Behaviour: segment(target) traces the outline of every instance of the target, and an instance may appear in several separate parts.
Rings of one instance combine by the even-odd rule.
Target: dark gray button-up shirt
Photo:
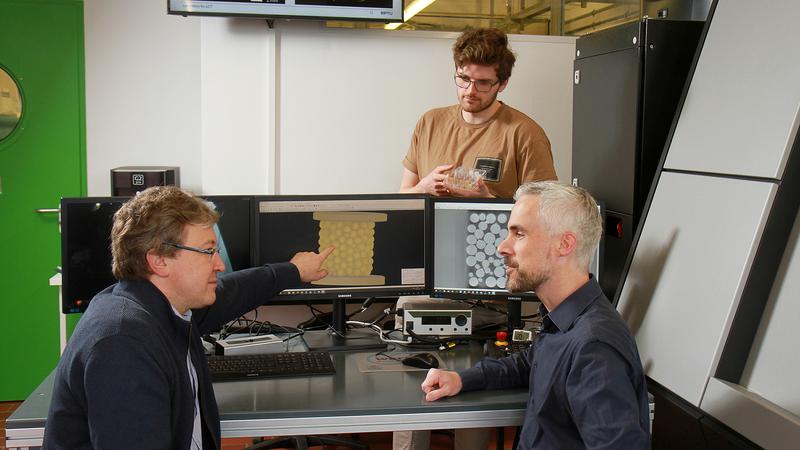
[[[520,439],[520,449],[642,449],[650,447],[649,424],[649,409],[645,378],[635,341],[626,325],[607,299],[594,279],[590,280],[543,318],[543,328],[536,343],[526,352],[499,359],[485,358],[473,367],[461,372],[463,391],[482,389],[497,389],[528,386],[530,394]],[[548,312],[542,307],[542,315]]]

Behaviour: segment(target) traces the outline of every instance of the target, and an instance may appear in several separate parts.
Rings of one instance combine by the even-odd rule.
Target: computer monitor
[[[536,300],[534,292],[518,293],[510,293],[506,288],[507,282],[503,257],[498,253],[497,248],[507,235],[507,223],[514,204],[513,200],[492,199],[435,198],[432,202],[432,229],[433,236],[431,297],[436,298],[496,300]]]
[[[433,244],[431,252],[432,263],[431,288],[431,298],[494,300],[508,301],[509,324],[512,328],[521,325],[521,301],[537,301],[535,292],[511,293],[506,288],[507,281],[503,257],[496,250],[508,234],[507,223],[515,201],[507,199],[434,198],[431,206],[432,240]],[[597,248],[590,266],[590,272],[597,278],[601,256],[602,241]],[[602,204],[597,204],[602,216],[603,212]]]
[[[110,237],[114,214],[128,198],[124,197],[85,197],[83,198],[62,198],[60,210],[61,229],[62,271],[62,312],[66,314],[84,312],[90,301],[98,292],[117,282],[111,272],[111,264]]]
[[[129,197],[81,197],[77,198],[61,198],[62,295],[62,313],[83,313],[94,295],[117,281],[111,271],[111,232],[114,214]],[[204,196],[203,198],[211,202],[220,214],[220,219],[215,227],[223,261],[227,272],[251,267],[253,249],[250,239],[253,224],[252,211],[252,196]]]
[[[424,294],[428,292],[427,251],[428,245],[426,196],[398,194],[357,195],[256,196],[256,230],[257,264],[273,263],[290,260],[295,253],[303,251],[319,251],[333,245],[337,248],[324,264],[330,275],[321,280],[283,291],[270,302],[274,304],[333,302],[333,329],[342,336],[348,331],[345,325],[345,300]],[[305,339],[310,348],[332,350],[373,347],[374,343],[357,342],[362,339],[338,339],[336,334],[325,336],[318,342],[306,332]]]
[[[168,14],[182,15],[219,16],[234,16],[264,18],[294,18],[334,20],[358,20],[384,22],[403,22],[403,0],[247,0],[167,0]]]
[[[255,260],[255,250],[251,240],[254,228],[253,207],[253,196],[239,195],[216,195],[212,196],[201,196],[205,200],[209,201],[220,214],[220,218],[215,228],[220,253],[226,268],[225,273],[252,267]]]

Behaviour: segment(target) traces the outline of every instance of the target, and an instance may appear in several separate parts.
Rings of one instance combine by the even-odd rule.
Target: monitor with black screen
[[[114,214],[128,198],[124,197],[92,197],[88,198],[62,198],[61,203],[62,294],[62,313],[83,313],[94,295],[117,281],[111,272],[110,237]]]
[[[116,282],[111,270],[110,238],[114,214],[129,197],[82,197],[78,198],[61,198],[62,293],[62,313],[82,313],[94,295]],[[211,202],[220,213],[220,219],[215,229],[218,236],[220,251],[227,272],[251,267],[253,247],[250,242],[252,223],[252,196],[204,196],[203,198]]]
[[[327,302],[334,302],[334,333],[307,333],[304,337],[310,348],[332,350],[375,347],[374,334],[370,334],[368,340],[363,334],[358,338],[345,327],[345,300],[350,299],[365,299],[377,297],[392,297],[427,293],[428,285],[426,267],[427,251],[426,204],[428,200],[425,196],[396,194],[362,195],[266,196],[256,198],[256,242],[259,264],[287,261],[295,254],[302,251],[320,251],[333,244],[336,248],[324,265],[330,274],[321,280],[283,291],[273,300],[272,304]]]

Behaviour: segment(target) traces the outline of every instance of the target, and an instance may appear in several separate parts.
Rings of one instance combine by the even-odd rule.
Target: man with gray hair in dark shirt
[[[535,182],[521,185],[515,195],[516,201],[508,223],[509,235],[497,249],[505,259],[509,288],[512,292],[535,291],[542,303],[543,328],[535,343],[528,351],[497,359],[486,358],[471,368],[457,372],[431,369],[421,387],[429,401],[471,390],[528,387],[530,395],[520,438],[519,449],[562,449],[569,448],[644,449],[650,447],[649,410],[645,378],[635,342],[628,328],[587,270],[602,232],[601,218],[595,201],[584,189],[547,182]]]

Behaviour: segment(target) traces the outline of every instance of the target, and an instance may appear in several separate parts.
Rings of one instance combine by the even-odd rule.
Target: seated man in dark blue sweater
[[[544,182],[524,184],[517,191],[515,204],[508,223],[509,235],[497,250],[505,259],[509,290],[516,292],[534,290],[542,303],[543,328],[535,344],[526,352],[499,359],[486,358],[473,367],[459,372],[431,369],[422,385],[428,402],[469,390],[528,387],[530,395],[520,438],[519,449],[649,449],[649,411],[645,379],[636,344],[628,328],[587,271],[602,231],[601,219],[595,200],[583,189]]]
[[[158,187],[145,190],[124,204],[114,217],[112,233],[112,270],[119,282],[95,296],[79,322],[57,367],[52,400],[46,424],[43,448],[154,449],[218,449],[220,445],[219,415],[200,336],[216,330],[225,323],[258,306],[285,288],[322,278],[327,274],[320,266],[333,249],[329,248],[320,253],[300,252],[289,262],[262,266],[218,276],[224,269],[213,227],[220,216],[204,201],[176,187]]]

